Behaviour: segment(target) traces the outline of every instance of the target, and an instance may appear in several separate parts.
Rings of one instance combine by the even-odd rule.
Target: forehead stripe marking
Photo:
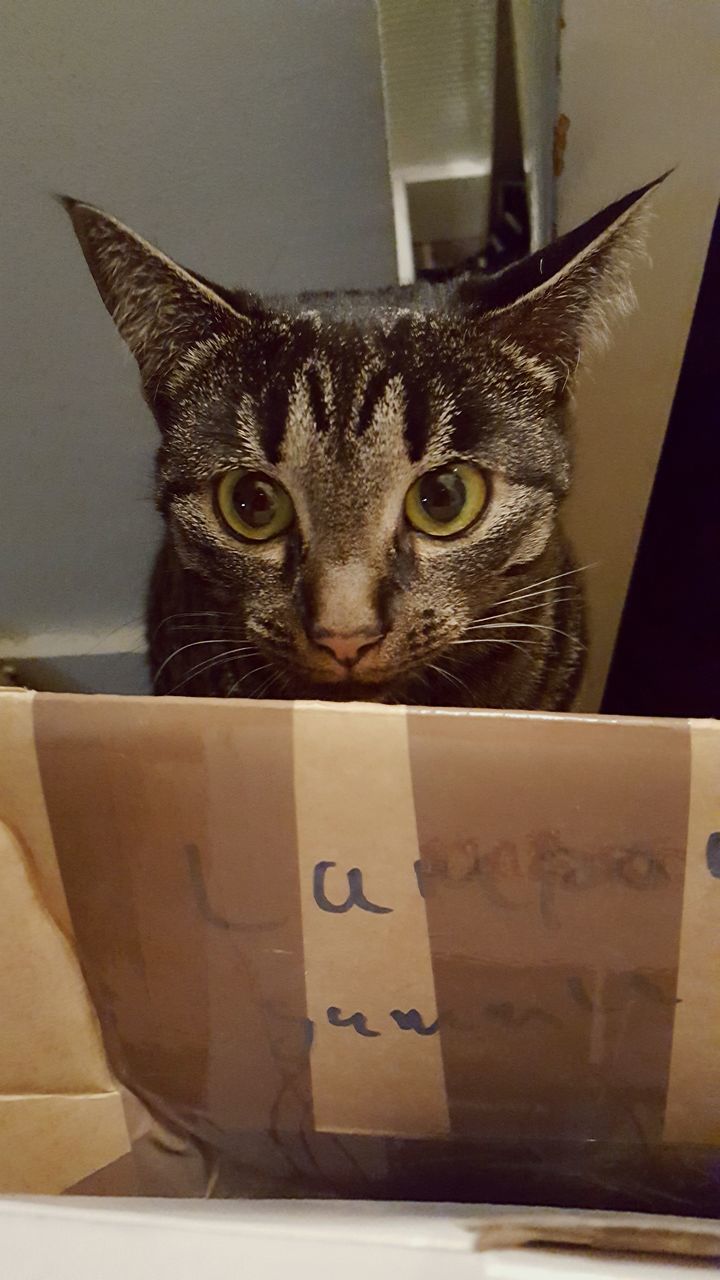
[[[260,437],[261,445],[269,461],[275,465],[279,460],[286,429],[289,406],[289,396],[287,386],[283,379],[277,378],[270,383],[265,398],[263,419]]]
[[[389,369],[381,367],[373,372],[368,379],[357,415],[356,426],[356,434],[361,437],[368,429],[373,421],[376,410],[386,391],[390,378]]]
[[[409,381],[405,379],[406,393],[405,434],[409,456],[413,462],[417,462],[421,459],[427,448],[430,431],[430,410],[427,389],[415,381]]]
[[[310,365],[305,372],[305,380],[307,387],[311,411],[317,431],[325,434],[329,428],[329,415],[327,409],[321,375],[316,365]]]

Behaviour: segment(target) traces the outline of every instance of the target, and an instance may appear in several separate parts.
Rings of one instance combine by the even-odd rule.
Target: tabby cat
[[[152,675],[156,693],[229,697],[321,698],[507,708],[568,709],[578,688],[585,643],[581,579],[557,515],[571,479],[569,409],[574,373],[589,341],[605,335],[608,318],[632,304],[627,264],[641,236],[650,184],[616,202],[578,229],[494,277],[468,274],[446,284],[265,299],[220,287],[174,262],[114,218],[83,202],[63,199],[102,298],[139,365],[144,393],[161,433],[155,492],[166,530],[150,586],[147,628]]]

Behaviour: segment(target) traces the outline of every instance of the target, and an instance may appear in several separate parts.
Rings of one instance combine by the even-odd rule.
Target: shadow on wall
[[[698,300],[608,681],[601,711],[611,714],[720,718],[720,594],[717,589],[720,560],[720,500],[717,480],[720,475],[720,433],[718,429],[717,336],[720,331],[720,210],[716,218]]]

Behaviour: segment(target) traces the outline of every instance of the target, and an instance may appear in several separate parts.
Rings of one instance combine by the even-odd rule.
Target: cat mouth
[[[312,676],[297,680],[295,696],[303,699],[344,702],[360,701],[365,702],[384,702],[390,695],[393,681],[388,678],[374,681],[353,679],[349,672],[347,678],[336,681],[327,681],[313,680]]]
[[[355,663],[340,662],[328,657],[326,661],[317,660],[303,661],[303,655],[298,655],[296,662],[287,663],[293,686],[302,691],[294,695],[314,699],[341,701],[382,701],[383,693],[397,682],[399,673],[390,665],[378,660],[376,654],[371,654],[366,658],[363,654]]]
[[[385,666],[378,663],[370,670],[365,669],[362,660],[355,669],[351,667],[344,670],[334,669],[331,673],[297,662],[288,672],[288,696],[300,699],[341,702],[394,703],[414,700],[412,694],[417,680],[423,681],[431,655],[423,654],[419,659],[396,666],[389,664]]]
[[[298,663],[293,670],[288,671],[288,696],[301,699],[342,702],[382,702],[390,700],[397,692],[400,676],[398,672],[387,669],[359,673],[350,668],[341,673],[334,673],[328,679],[325,671],[321,672]]]
[[[371,666],[367,666],[363,657],[356,665],[344,667],[339,664],[318,665],[304,662],[299,654],[294,661],[287,658],[280,665],[285,677],[283,696],[293,699],[341,702],[396,703],[412,700],[411,691],[417,680],[422,679],[431,656],[426,653],[411,661],[398,665],[379,662],[375,656]]]

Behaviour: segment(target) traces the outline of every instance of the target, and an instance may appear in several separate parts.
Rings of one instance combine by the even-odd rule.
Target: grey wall
[[[149,501],[154,428],[138,394],[135,368],[105,314],[63,212],[48,195],[62,190],[102,205],[203,274],[262,290],[373,284],[393,280],[395,268],[375,12],[368,0],[0,0],[0,255],[2,260],[0,374],[0,651],[33,654],[34,636],[52,630],[90,632],[107,649],[113,629],[140,621],[146,573],[159,530]],[[46,636],[41,657],[54,651]],[[73,651],[62,639],[56,651]]]

